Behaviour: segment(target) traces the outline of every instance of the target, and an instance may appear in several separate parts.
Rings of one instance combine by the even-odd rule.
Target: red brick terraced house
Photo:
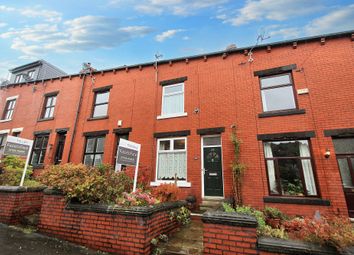
[[[344,32],[256,46],[250,54],[251,47],[149,63],[65,76],[45,80],[6,85],[0,88],[0,141],[4,142],[8,134],[36,140],[30,163],[39,170],[45,165],[71,162],[92,165],[107,163],[115,165],[118,138],[125,138],[142,144],[140,163],[151,170],[151,187],[178,179],[177,183],[184,195],[195,195],[198,203],[208,198],[222,199],[232,196],[231,163],[233,159],[233,146],[230,139],[232,127],[237,126],[237,134],[242,141],[241,150],[241,160],[247,167],[243,184],[243,203],[257,207],[274,206],[290,214],[313,215],[318,209],[321,213],[334,212],[354,218],[354,31]]]

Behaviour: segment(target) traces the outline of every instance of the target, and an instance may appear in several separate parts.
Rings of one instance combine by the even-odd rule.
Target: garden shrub
[[[169,215],[170,220],[172,221],[176,220],[179,224],[184,225],[186,225],[190,223],[191,221],[190,217],[191,213],[189,209],[183,206],[175,210],[172,210]]]
[[[322,245],[327,245],[332,246],[340,250],[346,247],[354,245],[354,230],[352,225],[349,219],[345,217],[336,216],[335,214],[330,216],[323,216],[318,219],[304,218],[305,219],[296,218],[284,223],[285,228],[293,238],[299,239],[311,242],[318,243]]]
[[[70,164],[48,166],[38,178],[41,182],[49,187],[63,191],[65,194],[67,199],[77,201],[83,203],[114,203],[117,199],[123,195],[123,192],[130,191],[132,186],[132,179],[123,172],[115,173],[112,167],[105,165],[98,167],[89,167],[82,164],[77,165],[69,163]]]
[[[161,202],[176,201],[178,197],[179,191],[179,189],[176,184],[172,183],[170,184],[161,184],[157,187],[154,187],[152,190],[152,195],[156,198]]]
[[[7,186],[19,186],[23,172],[25,164],[25,160],[15,156],[7,156],[2,160],[3,168],[2,173],[0,173],[0,185]],[[40,183],[36,181],[31,179],[32,171],[32,167],[28,166],[26,173],[24,184],[24,186],[34,187],[42,185]]]
[[[153,205],[159,203],[157,199],[152,196],[150,192],[141,190],[142,189],[138,189],[134,192],[129,193],[125,192],[123,193],[123,197],[119,197],[116,202],[117,204],[125,206],[144,206]]]
[[[150,182],[150,174],[151,172],[149,168],[145,166],[139,166],[138,176],[137,183],[137,187],[144,190],[149,188]],[[135,167],[128,167],[123,171],[133,180],[134,180],[135,171]]]

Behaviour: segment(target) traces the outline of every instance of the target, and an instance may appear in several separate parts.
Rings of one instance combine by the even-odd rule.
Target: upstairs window
[[[13,115],[14,110],[16,102],[16,99],[10,99],[6,101],[6,103],[2,118],[2,120],[11,120]]]
[[[178,83],[180,84],[176,84],[165,86],[163,86],[162,107],[162,116],[172,116],[184,114],[184,83]]]
[[[104,149],[105,136],[98,136],[94,137],[87,137],[86,142],[84,157],[84,164],[90,166],[97,166],[101,164],[102,164],[103,159]]]
[[[54,111],[56,103],[57,95],[49,95],[45,97],[43,110],[42,113],[41,119],[48,119],[53,118],[54,114]]]
[[[169,139],[162,139],[158,140],[157,155],[157,180],[161,181],[166,180],[175,180],[176,177],[178,181],[179,180],[186,180],[187,176],[187,159],[186,138],[173,138]]]
[[[19,75],[16,75],[14,82],[14,83],[18,83],[22,81],[22,74],[17,74]]]
[[[270,193],[272,195],[299,196],[316,196],[317,194],[310,152],[309,143],[307,140],[295,140],[291,141],[284,141],[264,142],[264,149],[265,157],[267,168]]]
[[[106,117],[108,112],[108,107],[110,90],[106,90],[104,91],[99,91],[95,92],[95,96],[94,103],[93,107],[92,118],[95,118]]]
[[[27,73],[27,74],[30,79],[34,79],[35,70],[32,70]]]
[[[292,80],[291,73],[287,73],[283,74],[263,77],[260,78],[261,92],[262,101],[263,105],[263,111],[265,112],[272,111],[276,111],[287,110],[296,108],[296,103],[294,93],[294,89]]]
[[[32,155],[31,163],[34,167],[35,166],[43,165],[45,157],[47,146],[48,144],[49,134],[44,134],[46,135],[38,135],[35,137]]]

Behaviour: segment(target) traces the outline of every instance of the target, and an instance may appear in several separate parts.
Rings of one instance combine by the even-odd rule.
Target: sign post
[[[30,140],[12,136],[7,136],[7,140],[4,149],[4,155],[10,155],[22,157],[26,157],[26,161],[21,180],[20,185],[21,186],[23,186],[24,181],[29,162],[30,158],[30,156],[33,144],[33,140]]]
[[[117,160],[116,164],[135,166],[135,171],[133,188],[133,192],[137,191],[136,190],[137,181],[138,173],[138,168],[139,164],[140,154],[141,145],[121,138],[119,142]]]

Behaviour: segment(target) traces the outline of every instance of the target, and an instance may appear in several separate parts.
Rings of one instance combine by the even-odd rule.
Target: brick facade
[[[166,234],[175,230],[178,226],[176,222],[169,219],[169,212],[179,205],[175,205],[150,213],[144,214],[144,211],[134,211],[134,208],[121,211],[113,210],[104,210],[99,206],[95,209],[88,209],[90,206],[85,207],[84,205],[75,205],[71,208],[66,208],[67,203],[62,195],[44,194],[43,204],[40,216],[39,230],[43,233],[89,247],[98,250],[120,254],[137,254],[146,255],[150,254],[152,249],[151,240],[161,234]]]
[[[202,188],[201,135],[197,134],[197,129],[224,127],[225,131],[221,133],[222,147],[224,197],[230,197],[232,193],[231,163],[233,158],[233,149],[230,139],[232,125],[237,125],[239,137],[242,141],[241,152],[241,160],[247,167],[243,187],[244,203],[260,208],[266,205],[278,207],[286,212],[313,215],[316,210],[323,212],[334,211],[347,216],[347,208],[331,137],[324,136],[324,129],[354,128],[353,110],[354,106],[353,95],[353,42],[349,33],[328,37],[324,44],[320,44],[320,38],[298,41],[296,47],[290,42],[276,44],[269,50],[264,47],[257,47],[253,53],[254,62],[247,62],[247,57],[241,49],[225,54],[217,54],[160,62],[157,79],[154,63],[114,69],[94,73],[95,81],[89,76],[76,75],[34,83],[9,86],[0,90],[0,109],[4,109],[4,102],[7,97],[19,95],[12,121],[0,123],[0,130],[24,127],[21,137],[33,139],[35,131],[50,130],[50,135],[44,164],[53,164],[58,135],[55,129],[68,128],[62,163],[67,163],[71,141],[73,145],[70,161],[76,163],[82,162],[85,143],[84,132],[107,130],[104,148],[104,163],[114,163],[117,137],[113,130],[117,128],[132,128],[128,139],[142,144],[141,165],[148,167],[151,171],[152,181],[155,181],[157,141],[153,133],[187,130],[191,132],[187,137],[187,180],[191,186],[181,188],[183,196],[195,195],[199,204],[203,198]],[[257,139],[256,135],[314,131],[314,137],[310,138],[312,157],[319,198],[330,201],[330,205],[292,205],[281,203],[272,204],[263,201],[269,195],[267,176],[262,141]],[[253,72],[296,64],[296,68],[291,71],[296,92],[300,89],[308,89],[308,93],[295,95],[300,114],[263,117],[259,79]],[[187,76],[184,87],[184,104],[187,115],[178,118],[156,119],[161,113],[162,87],[159,82]],[[108,118],[94,120],[90,119],[94,97],[94,89],[111,85],[108,112]],[[42,108],[44,93],[59,91],[53,120],[37,121]],[[74,140],[72,141],[76,111],[78,107],[82,84],[83,92]],[[327,148],[332,152],[328,159],[324,158],[324,153]],[[117,126],[118,120],[122,120],[122,127]]]
[[[8,187],[0,186],[0,205],[1,203],[0,212],[0,222],[13,225],[18,224],[22,222],[24,217],[30,215],[40,212],[42,203],[43,194],[41,189],[36,190],[32,188],[32,192],[30,187],[28,191],[22,187]]]

